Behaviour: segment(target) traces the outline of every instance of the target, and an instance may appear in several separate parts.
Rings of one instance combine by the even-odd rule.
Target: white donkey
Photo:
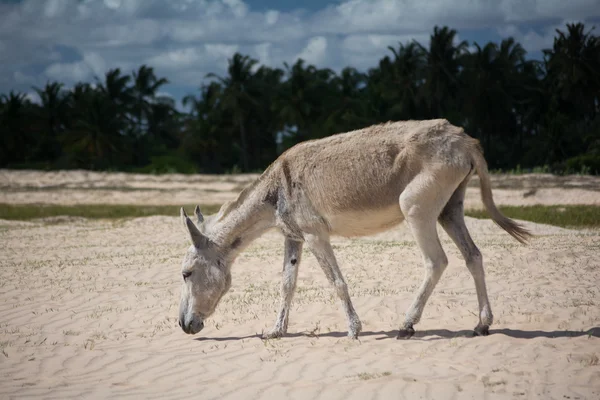
[[[242,191],[236,200],[223,205],[216,215],[204,218],[196,206],[197,227],[181,208],[181,216],[192,243],[183,260],[182,269],[183,281],[179,324],[186,333],[197,334],[231,285],[231,267],[236,257],[248,244],[271,228],[278,228],[285,237],[285,252],[281,290],[281,306],[274,328],[264,338],[282,337],[287,331],[290,306],[294,294],[303,245],[307,245],[339,296],[348,321],[348,335],[355,339],[361,331],[361,322],[354,308],[330,243],[330,235],[349,237],[371,235],[391,228],[406,220],[423,256],[425,271],[424,280],[407,312],[397,337],[408,338],[414,334],[414,324],[418,323],[425,305],[448,262],[435,228],[438,221],[459,248],[474,279],[479,305],[479,322],[473,331],[477,335],[487,335],[493,317],[487,293],[481,254],[471,238],[464,221],[463,199],[471,175],[476,171],[480,179],[481,199],[492,219],[522,244],[531,234],[513,221],[501,214],[494,204],[487,167],[479,142],[444,119],[388,123],[298,144],[285,152],[254,182]]]

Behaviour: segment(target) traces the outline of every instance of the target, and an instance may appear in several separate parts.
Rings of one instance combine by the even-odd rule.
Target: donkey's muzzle
[[[186,323],[184,319],[180,317],[179,321],[179,325],[185,333],[190,334],[195,334],[201,331],[204,327],[204,323],[203,321],[199,321],[195,319],[192,319]]]

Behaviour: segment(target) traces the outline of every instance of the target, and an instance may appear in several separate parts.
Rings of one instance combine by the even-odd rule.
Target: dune
[[[434,398],[439,399],[600,399],[600,229],[566,229],[548,225],[523,222],[537,237],[527,246],[520,245],[491,221],[467,218],[467,224],[482,253],[495,322],[488,337],[471,337],[476,322],[477,304],[474,284],[456,247],[442,229],[438,230],[450,263],[426,307],[415,336],[407,341],[394,338],[423,275],[421,256],[406,225],[381,234],[358,239],[335,238],[332,242],[364,329],[358,340],[347,339],[345,318],[340,305],[313,256],[305,249],[290,319],[289,334],[281,339],[263,341],[259,335],[272,327],[278,310],[283,238],[273,231],[254,242],[238,259],[233,268],[233,285],[200,335],[188,336],[177,326],[181,259],[188,244],[177,216],[110,220],[59,216],[29,221],[0,221],[0,398],[162,398],[243,399],[253,398],[344,399]],[[232,198],[257,175],[150,175],[80,171],[0,171],[0,204],[219,204]],[[492,175],[495,201],[501,205],[600,204],[600,178],[594,176]],[[467,208],[481,208],[477,178],[472,180],[465,201]]]
[[[414,338],[396,341],[397,330],[423,276],[420,254],[406,226],[363,239],[336,238],[333,243],[364,330],[357,341],[346,338],[345,318],[338,301],[311,253],[304,253],[287,338],[262,341],[259,334],[272,326],[277,312],[284,239],[273,231],[254,242],[238,259],[233,268],[233,285],[200,335],[188,336],[177,326],[181,258],[188,243],[177,216],[117,220],[60,219],[40,221],[0,221],[0,398],[162,398],[243,399],[281,398],[302,399],[388,399],[392,398],[481,399],[600,399],[600,230],[572,230],[525,222],[537,236],[527,247],[519,244],[490,221],[467,218],[467,224],[482,253],[495,322],[488,337],[471,337],[476,321],[477,301],[473,282],[457,249],[440,228],[440,235],[450,263],[427,306]]]

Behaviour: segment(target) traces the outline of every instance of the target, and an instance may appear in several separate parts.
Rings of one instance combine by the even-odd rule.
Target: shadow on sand
[[[561,330],[553,331],[506,329],[490,329],[490,335],[503,335],[519,339],[548,338],[581,337],[591,337],[600,338],[600,327],[594,327],[584,331],[575,331]],[[435,340],[450,339],[458,337],[463,337],[472,338],[474,335],[472,330],[458,330],[435,329],[431,330],[416,331],[414,335],[410,340]],[[311,337],[318,338],[322,337],[343,338],[347,336],[347,332],[331,332],[323,333],[300,332],[286,334],[284,338]],[[245,336],[213,337],[200,337],[193,339],[197,341],[214,341],[218,342],[227,341],[235,341],[254,338],[261,339],[261,334],[257,334]],[[375,332],[371,331],[362,332],[359,337],[379,336],[375,340],[393,339],[397,338],[398,330],[391,331],[379,331]]]

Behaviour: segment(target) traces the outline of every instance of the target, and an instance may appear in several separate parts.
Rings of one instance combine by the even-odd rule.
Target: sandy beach
[[[536,236],[528,246],[521,245],[489,220],[466,219],[470,232],[482,252],[494,322],[488,337],[471,337],[477,321],[477,301],[474,284],[459,252],[441,228],[439,234],[450,263],[427,305],[415,336],[408,341],[394,338],[423,275],[420,253],[406,225],[378,235],[359,239],[334,238],[334,248],[364,330],[357,341],[346,338],[346,320],[336,296],[314,258],[305,249],[291,314],[288,337],[264,341],[259,335],[273,326],[278,306],[284,238],[275,231],[265,234],[241,254],[233,267],[233,285],[202,332],[194,336],[187,335],[177,326],[181,260],[188,243],[177,215],[118,220],[89,220],[81,218],[0,222],[0,398],[124,398],[289,399],[600,399],[600,229],[568,229],[525,222]],[[80,172],[5,171],[0,171],[0,202],[19,204],[216,204],[233,198],[254,176],[158,176]],[[498,204],[600,204],[600,179],[596,177],[558,177],[535,175],[493,177],[494,196]],[[466,207],[481,207],[476,178],[469,189]]]

